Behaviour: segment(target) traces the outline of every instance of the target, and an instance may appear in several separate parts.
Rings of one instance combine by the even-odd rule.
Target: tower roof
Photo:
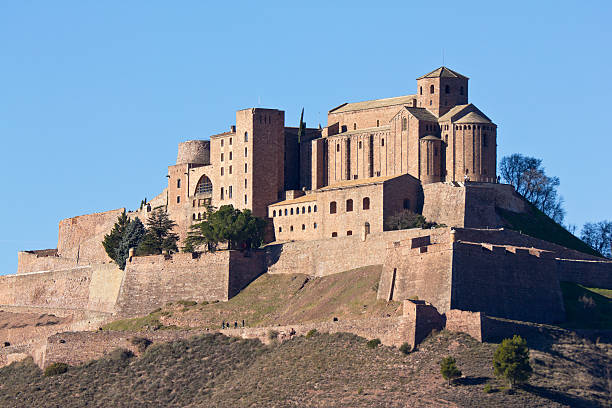
[[[454,78],[469,79],[469,78],[454,71],[444,66],[443,66],[435,70],[416,79],[431,78],[437,78],[441,77],[448,78]]]

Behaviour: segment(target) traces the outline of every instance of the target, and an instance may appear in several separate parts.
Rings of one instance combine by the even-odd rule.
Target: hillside
[[[503,406],[508,407],[606,407],[612,386],[609,368],[612,364],[612,349],[609,344],[595,344],[558,329],[547,328],[529,341],[535,373],[529,386],[510,394],[500,389],[501,384],[492,377],[491,360],[495,344],[481,344],[465,335],[443,332],[428,339],[408,356],[391,347],[367,348],[365,339],[349,334],[317,334],[267,346],[256,340],[244,340],[211,333],[188,340],[152,346],[139,357],[132,357],[118,351],[57,376],[47,377],[29,360],[0,369],[0,407],[73,407],[90,406],[143,407],[154,406],[177,407],[235,407],[252,406],[275,407],[295,406],[312,407],[459,407]],[[456,386],[449,386],[440,378],[438,361],[446,355],[454,355],[464,376]],[[487,383],[492,385],[494,392],[486,393],[482,390]]]
[[[401,315],[401,302],[378,301],[376,297],[382,266],[371,266],[323,277],[313,278],[303,274],[264,274],[254,281],[236,296],[226,302],[193,304],[187,299],[169,304],[145,317],[116,321],[105,326],[106,329],[119,330],[133,330],[148,326],[176,326],[183,327],[220,328],[223,321],[241,323],[245,319],[245,325],[250,327],[301,323],[331,320],[335,317],[343,319],[377,317]]]

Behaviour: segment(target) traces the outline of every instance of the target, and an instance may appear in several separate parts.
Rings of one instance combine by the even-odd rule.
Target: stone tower
[[[449,111],[453,106],[467,104],[468,102],[468,78],[450,69],[443,66],[427,74],[417,78],[417,99],[418,107],[426,108],[437,117],[439,117]]]

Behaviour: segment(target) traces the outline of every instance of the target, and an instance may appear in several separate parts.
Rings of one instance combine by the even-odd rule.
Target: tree
[[[162,208],[154,209],[147,220],[147,227],[145,235],[137,249],[138,255],[146,255],[161,254],[165,251],[178,251],[177,243],[179,238],[177,234],[171,231],[177,224],[170,219],[166,211]]]
[[[146,231],[144,225],[137,216],[134,220],[130,221],[125,230],[121,241],[117,249],[117,258],[116,262],[122,271],[125,267],[126,261],[129,255],[129,248],[137,248],[145,236]]]
[[[449,385],[456,379],[461,377],[462,373],[456,366],[456,361],[453,357],[449,356],[442,359],[440,363],[440,370],[442,375],[445,380],[447,380]]]
[[[124,211],[118,218],[110,233],[105,236],[102,243],[108,256],[123,270],[125,268],[126,260],[129,254],[129,249],[138,246],[143,238],[145,231],[143,224],[137,217],[133,220],[129,219]]]
[[[237,209],[230,205],[223,205],[218,210],[207,213],[206,219],[202,222],[192,226],[187,238],[184,250],[188,251],[193,250],[196,245],[207,245],[209,250],[215,249],[220,242],[226,242],[229,249],[256,248],[263,245],[266,221],[261,218],[253,216],[251,211],[247,209],[242,211]]]
[[[384,222],[384,230],[397,230],[413,228],[430,228],[436,223],[431,223],[427,222],[424,216],[420,214],[415,213],[409,210],[402,210],[392,216],[387,217]]]
[[[581,239],[595,250],[607,257],[612,257],[612,221],[604,221],[606,220],[594,223],[587,222],[582,228]]]
[[[532,372],[532,368],[529,361],[529,350],[525,340],[518,335],[514,335],[512,339],[504,339],[497,348],[494,354],[493,364],[495,374],[507,380],[511,388],[515,385],[525,383],[529,378]]]
[[[558,223],[562,222],[566,212],[563,208],[563,198],[558,195],[557,189],[560,184],[559,177],[550,177],[546,175],[540,159],[524,156],[520,154],[513,154],[510,156],[503,157],[500,163],[500,173],[504,181],[514,186],[517,192],[551,218]]]

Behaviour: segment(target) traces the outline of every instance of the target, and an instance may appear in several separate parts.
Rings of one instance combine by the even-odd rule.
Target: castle
[[[167,188],[128,216],[144,219],[154,209],[162,206],[176,223],[181,242],[191,226],[202,220],[208,208],[229,204],[268,219],[270,245],[247,254],[236,251],[196,254],[187,253],[129,258],[124,272],[113,265],[100,244],[124,209],[75,217],[60,221],[57,249],[19,252],[17,274],[0,277],[0,306],[8,310],[45,310],[60,315],[79,311],[84,327],[95,327],[110,316],[132,316],[145,313],[175,299],[228,300],[262,273],[300,273],[323,276],[371,265],[383,265],[378,291],[378,299],[405,301],[414,297],[426,301],[446,318],[446,326],[465,330],[464,312],[538,322],[560,322],[565,318],[560,282],[565,281],[612,289],[612,261],[510,230],[505,214],[530,214],[530,206],[510,185],[500,184],[496,174],[497,127],[482,111],[468,101],[468,78],[444,66],[417,78],[417,92],[412,95],[343,104],[329,111],[325,129],[285,127],[283,110],[255,108],[236,111],[236,123],[226,132],[210,136],[210,140],[193,140],[179,144],[176,164],[168,166]],[[405,209],[421,214],[442,228],[385,231],[385,220]],[[422,305],[416,305],[411,316],[415,323]],[[478,316],[478,330],[483,330]]]

